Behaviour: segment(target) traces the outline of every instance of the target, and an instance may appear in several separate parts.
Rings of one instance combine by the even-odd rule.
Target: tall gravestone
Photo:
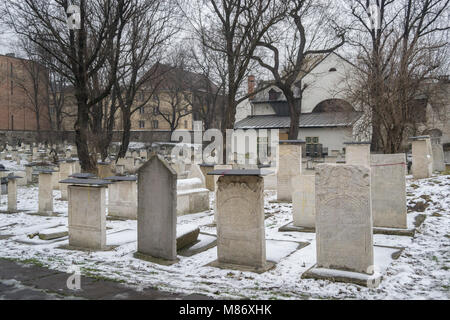
[[[41,170],[39,173],[38,201],[38,213],[44,215],[52,215],[53,213],[53,170]]]
[[[277,202],[291,202],[292,200],[291,179],[298,179],[302,171],[302,146],[305,142],[301,140],[279,140],[279,163],[277,177]]]
[[[412,140],[412,173],[414,178],[417,179],[428,178],[432,176],[433,164],[432,150],[430,138],[429,136],[419,136],[417,137],[411,137],[410,140]]]
[[[293,199],[292,198],[293,216],[293,224],[295,227],[299,227],[311,229],[315,229],[315,175],[301,175],[299,178],[292,181]]]
[[[209,174],[220,175],[217,184],[217,206],[218,210],[217,225],[217,246],[218,260],[210,265],[219,267],[238,266],[242,266],[256,272],[263,272],[271,268],[273,264],[266,262],[266,255],[264,217],[264,180],[261,174],[260,170],[228,170],[223,173],[218,169]]]
[[[372,229],[371,194],[371,185],[370,168],[362,166],[331,164],[319,164],[316,169],[316,220],[317,268],[335,269],[370,274],[374,263]]]
[[[110,181],[114,181],[114,183],[108,186],[108,197],[109,201],[108,206],[108,216],[120,218],[125,219],[137,219],[137,186],[136,181],[138,179],[134,176],[111,176],[104,179]]]
[[[432,148],[433,166],[433,171],[436,171],[441,172],[445,171],[445,159],[444,154],[443,147],[438,138],[436,139],[432,139],[431,144]]]
[[[401,228],[407,228],[406,188],[406,158],[405,154],[373,154],[371,157],[371,193],[372,205],[373,223],[374,227]]]
[[[365,166],[370,167],[370,142],[346,142],[345,152],[345,156],[346,164],[353,165],[361,165]]]
[[[177,257],[176,244],[177,202],[177,174],[163,158],[158,155],[153,154],[150,158],[138,171],[138,232],[137,257],[149,257],[172,261],[176,261]]]

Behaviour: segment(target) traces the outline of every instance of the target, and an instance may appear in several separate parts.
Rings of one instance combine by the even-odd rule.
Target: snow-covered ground
[[[55,210],[63,214],[58,217],[42,217],[20,213],[12,215],[0,215],[0,235],[13,235],[7,239],[0,240],[0,257],[40,263],[52,269],[66,271],[75,264],[86,274],[118,280],[139,288],[156,287],[162,290],[187,293],[203,293],[216,298],[283,299],[450,299],[450,176],[436,176],[429,179],[413,180],[409,176],[407,182],[408,220],[411,225],[416,214],[425,214],[427,218],[413,238],[402,236],[374,235],[375,257],[380,263],[384,278],[378,288],[372,289],[352,284],[334,283],[323,280],[301,279],[302,274],[315,264],[316,256],[315,233],[278,232],[278,228],[292,220],[291,205],[268,203],[276,197],[273,191],[266,192],[265,203],[266,214],[271,216],[265,220],[267,245],[267,260],[278,262],[275,268],[262,274],[219,269],[205,265],[217,259],[217,247],[213,248],[190,257],[179,256],[180,261],[172,266],[163,266],[133,258],[133,254],[136,250],[136,221],[107,221],[107,244],[117,246],[114,250],[102,252],[86,252],[58,249],[62,245],[67,244],[67,238],[47,241],[27,236],[43,230],[67,225],[67,202],[54,200]],[[215,234],[216,228],[209,226],[213,220],[213,211],[178,217],[179,225],[198,225],[202,233]],[[37,211],[38,186],[18,187],[18,210]],[[406,248],[397,260],[385,259],[393,251],[379,246],[400,247]],[[7,196],[2,195],[0,205],[0,210],[6,210]],[[59,199],[59,191],[54,191],[54,199]],[[211,192],[211,209],[215,196]],[[7,167],[12,162],[0,161]],[[301,249],[305,242],[310,244]]]

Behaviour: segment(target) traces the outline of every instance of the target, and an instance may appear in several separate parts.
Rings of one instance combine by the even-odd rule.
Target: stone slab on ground
[[[280,232],[300,232],[311,233],[315,233],[315,228],[300,227],[294,226],[293,221],[292,221],[287,224],[282,226],[277,230]]]
[[[176,242],[177,246],[177,250],[180,250],[188,246],[193,244],[197,241],[200,231],[199,227],[195,225],[178,225],[177,228]]]
[[[338,282],[351,283],[372,288],[376,288],[383,279],[383,274],[385,274],[387,269],[392,262],[400,257],[401,253],[404,249],[399,247],[391,247],[375,245],[374,248],[374,264],[375,266],[373,275],[347,271],[324,268],[319,268],[315,265],[302,274],[301,278],[306,279],[311,279],[328,280],[334,282]]]
[[[189,257],[205,251],[210,249],[216,246],[217,244],[217,237],[214,235],[212,235],[204,233],[200,233],[198,237],[198,240],[193,244],[182,249],[182,250],[178,251],[178,255],[186,257]]]
[[[65,225],[60,227],[43,230],[39,232],[38,237],[42,240],[52,240],[65,237],[68,236],[68,229]]]

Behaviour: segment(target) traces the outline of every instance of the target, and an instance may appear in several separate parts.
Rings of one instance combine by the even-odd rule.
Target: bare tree
[[[252,57],[259,41],[263,38],[269,28],[283,19],[285,10],[284,2],[273,0],[232,0],[222,1],[210,0],[200,3],[195,21],[191,21],[195,31],[204,46],[224,56],[226,60],[226,85],[225,94],[227,101],[225,105],[225,111],[222,123],[222,130],[225,135],[225,129],[230,129],[234,127],[237,104],[249,97],[245,94],[238,97],[240,89],[252,65]],[[226,156],[226,151],[224,147],[224,156]]]
[[[423,84],[431,77],[436,77],[442,70],[442,66],[447,64],[448,50],[448,16],[449,0],[404,0],[400,1],[384,0],[374,1],[348,0],[353,21],[350,36],[350,44],[358,50],[358,58],[356,62],[358,69],[355,85],[351,90],[355,93],[354,98],[370,115],[370,127],[372,135],[372,150],[388,153],[398,152],[401,148],[406,136],[410,134],[417,120],[417,110],[418,96],[422,91]]]
[[[20,59],[21,66],[24,71],[23,75],[14,74],[15,78],[15,85],[23,91],[27,101],[24,105],[24,107],[33,113],[35,117],[37,135],[40,136],[43,122],[47,122],[47,128],[51,123],[48,107],[48,71],[45,67],[36,51],[34,44],[23,38],[19,43],[19,48],[25,55],[25,59]]]
[[[344,31],[334,24],[332,20],[327,17],[327,6],[319,2],[310,0],[288,0],[287,5],[286,18],[288,27],[286,31],[274,25],[272,32],[267,32],[261,40],[256,43],[258,47],[263,48],[265,52],[258,51],[259,55],[252,56],[260,65],[270,71],[273,77],[273,84],[282,90],[288,104],[290,117],[289,139],[297,139],[299,130],[299,119],[301,114],[303,93],[306,87],[302,82],[302,77],[310,72],[316,64],[317,56],[333,52],[344,44]],[[280,41],[280,34],[294,30],[292,37]],[[266,62],[266,54],[272,59],[272,63]],[[287,53],[285,58],[282,54],[285,48]],[[324,34],[330,34],[331,36],[322,37]],[[310,21],[313,14],[314,22]]]
[[[179,28],[172,23],[178,18],[176,11],[177,8],[172,1],[167,1],[163,2],[156,0],[149,0],[142,2],[137,1],[134,5],[137,13],[132,18],[125,31],[125,39],[121,56],[121,64],[119,68],[119,75],[116,82],[114,91],[117,95],[116,99],[121,112],[122,124],[122,141],[117,155],[117,159],[125,156],[130,141],[131,119],[134,114],[146,105],[153,96],[153,93],[158,84],[159,69],[150,67],[158,64],[162,56],[167,43],[176,33]],[[139,93],[143,99],[136,99]]]
[[[117,67],[119,63],[120,47],[124,27],[134,13],[131,0],[88,0],[73,1],[80,6],[80,22],[79,29],[69,30],[66,23],[68,7],[71,1],[63,0],[58,0],[50,2],[45,0],[25,0],[18,2],[8,2],[4,4],[8,15],[7,24],[13,28],[16,34],[26,37],[61,64],[64,68],[57,69],[56,64],[54,69],[67,78],[74,88],[77,102],[77,118],[75,125],[76,143],[82,170],[96,173],[97,162],[96,164],[95,150],[96,144],[92,142],[95,137],[89,127],[92,108],[100,103],[109,96],[116,81]],[[108,62],[110,71],[106,80],[100,91],[90,90],[90,87],[100,71]],[[114,60],[107,61],[112,55]]]

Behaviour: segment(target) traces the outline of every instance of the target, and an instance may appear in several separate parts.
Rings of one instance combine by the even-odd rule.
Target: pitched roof
[[[329,113],[306,113],[300,115],[299,128],[339,127],[350,127],[362,116],[362,112],[331,112]],[[290,116],[263,115],[257,116],[250,116],[240,121],[235,124],[235,129],[281,129],[290,127]]]

